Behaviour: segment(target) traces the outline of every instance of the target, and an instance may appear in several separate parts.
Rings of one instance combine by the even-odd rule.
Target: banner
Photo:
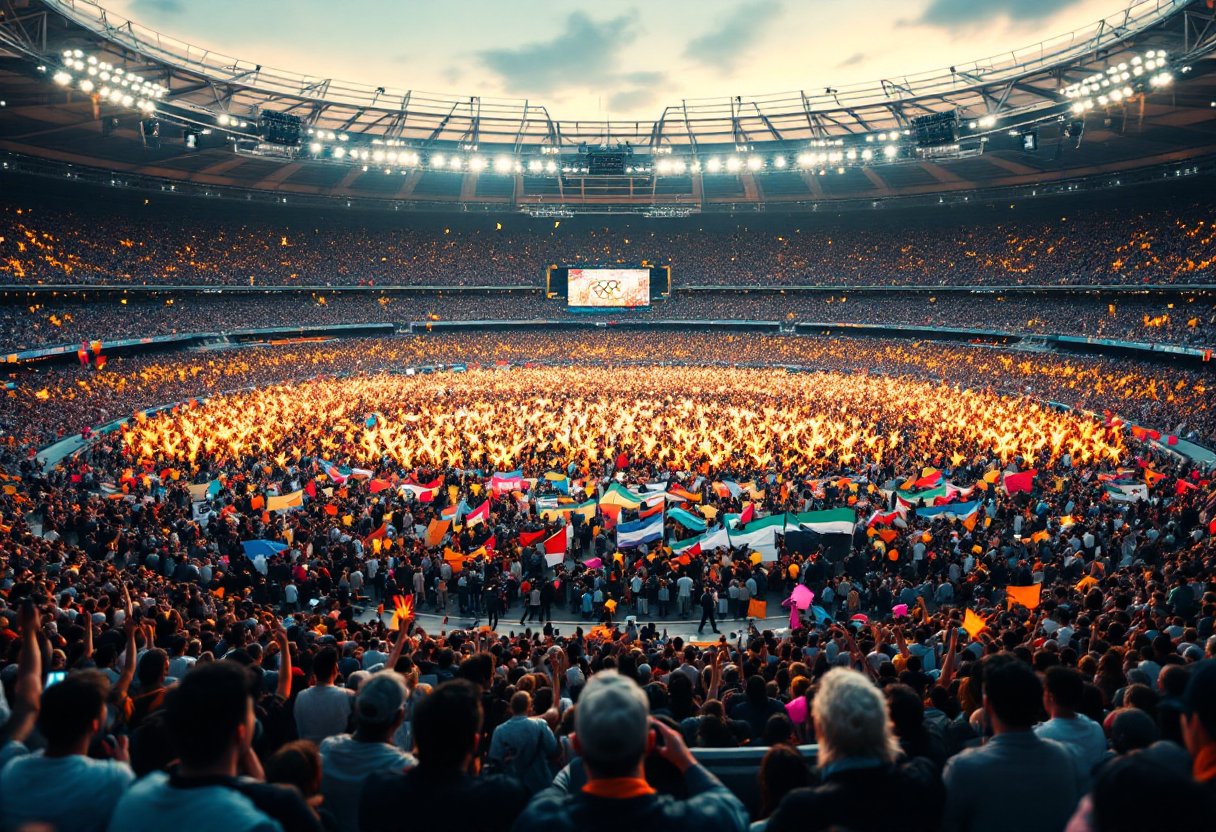
[[[785,528],[794,531],[802,530],[811,531],[821,534],[852,534],[855,528],[856,520],[854,510],[847,508],[807,512],[795,514],[791,513],[785,515]]]

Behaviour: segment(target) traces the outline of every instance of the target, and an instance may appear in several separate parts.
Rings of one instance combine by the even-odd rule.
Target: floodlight
[[[431,163],[432,167],[439,168],[443,167],[445,165],[446,161],[445,157],[441,154],[436,155],[431,157]]]
[[[311,153],[317,154],[321,153],[322,149],[322,145],[318,142],[312,142],[309,147]]]
[[[500,156],[495,159],[494,166],[495,171],[499,173],[506,173],[510,171],[512,166],[512,160],[506,156]]]
[[[62,71],[54,73],[53,80],[60,85],[67,85],[71,83],[72,79],[71,75]]]
[[[897,147],[893,145],[888,145],[884,150],[884,155],[889,158],[893,158],[897,155],[898,151]]]
[[[715,173],[721,169],[721,161],[716,157],[710,159],[707,164],[708,171]]]
[[[726,164],[728,172],[737,172],[742,166],[742,161],[737,157],[729,157]]]

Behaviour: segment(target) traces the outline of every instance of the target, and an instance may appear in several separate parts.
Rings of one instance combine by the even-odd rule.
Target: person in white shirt
[[[118,802],[136,777],[128,763],[126,738],[121,738],[114,750],[115,760],[95,760],[87,756],[90,741],[106,721],[110,683],[99,671],[88,670],[76,672],[42,692],[38,728],[47,744],[46,749],[32,754],[20,743],[10,743],[5,756],[10,758],[0,773],[0,828],[7,832],[28,826],[46,824],[60,832],[91,832],[105,829]]]
[[[1077,759],[1078,773],[1083,782],[1088,782],[1095,766],[1100,762],[1107,752],[1107,742],[1102,726],[1077,712],[1082,704],[1084,693],[1084,679],[1076,669],[1056,665],[1048,669],[1045,675],[1043,702],[1050,719],[1035,726],[1034,733],[1041,738],[1055,740],[1067,747]]]
[[[303,691],[298,696],[294,708],[294,714],[299,738],[319,743],[326,738],[347,732],[353,709],[354,695],[349,689],[336,687],[335,682],[338,672],[338,654],[335,649],[327,647],[319,652],[313,660],[312,669],[315,679],[314,686]]]

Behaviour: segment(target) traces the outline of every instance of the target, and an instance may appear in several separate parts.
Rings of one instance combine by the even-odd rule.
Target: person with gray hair
[[[552,787],[536,795],[512,828],[519,830],[545,829],[554,832],[607,832],[657,830],[664,832],[741,832],[748,827],[747,810],[737,797],[695,760],[678,732],[649,717],[649,701],[638,684],[610,669],[594,675],[587,684],[576,709],[573,748],[582,759],[589,782],[579,791],[570,793]],[[645,758],[653,753],[682,772],[688,796],[683,800],[659,794],[645,780]]]
[[[812,720],[818,740],[819,786],[795,789],[786,795],[768,821],[767,832],[805,832],[810,818],[816,830],[841,825],[858,832],[898,829],[910,832],[937,830],[941,820],[945,803],[945,791],[934,764],[922,757],[897,765],[900,748],[892,729],[884,694],[857,670],[836,667],[823,676],[812,704]]]

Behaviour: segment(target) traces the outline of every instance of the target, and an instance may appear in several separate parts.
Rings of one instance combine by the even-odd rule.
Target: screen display
[[[648,306],[650,298],[650,271],[646,269],[579,269],[571,268],[568,272],[568,306],[573,307],[629,307]]]

